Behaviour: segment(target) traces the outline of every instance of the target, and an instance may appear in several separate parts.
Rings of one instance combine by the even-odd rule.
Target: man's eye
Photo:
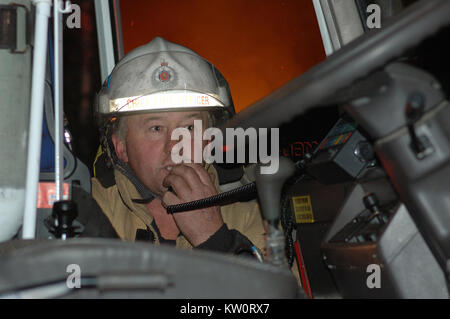
[[[153,126],[149,129],[153,132],[157,132],[161,131],[162,127],[161,129],[161,126]]]
[[[190,131],[193,131],[194,129],[194,125],[189,125],[185,127]]]

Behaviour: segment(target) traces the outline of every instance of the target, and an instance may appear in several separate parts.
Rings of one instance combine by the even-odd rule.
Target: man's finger
[[[192,192],[193,190],[183,177],[180,176],[175,174],[168,174],[163,181],[163,187],[167,187],[171,186],[177,195],[177,196],[181,196],[183,193],[188,192]]]
[[[202,183],[209,186],[214,186],[214,183],[211,176],[210,176],[206,170],[202,165],[193,163],[186,163],[185,165],[191,168],[195,171],[199,178]]]
[[[166,191],[163,195],[161,199],[162,206],[165,208],[166,208],[171,205],[176,205],[181,203],[180,199],[172,192],[168,191]]]
[[[195,170],[195,169],[191,167],[184,164],[180,164],[182,165],[177,165],[173,167],[170,173],[170,174],[175,175],[176,175],[183,178],[188,184],[193,185],[199,185],[199,183],[203,183],[200,178],[198,174]]]

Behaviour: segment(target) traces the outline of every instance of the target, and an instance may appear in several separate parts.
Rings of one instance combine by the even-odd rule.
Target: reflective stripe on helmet
[[[154,111],[162,109],[174,109],[190,107],[197,108],[208,107],[224,107],[224,104],[214,97],[210,95],[200,93],[181,90],[175,90],[171,91],[161,92],[140,96],[134,96],[110,100],[109,105],[109,112],[149,111]]]

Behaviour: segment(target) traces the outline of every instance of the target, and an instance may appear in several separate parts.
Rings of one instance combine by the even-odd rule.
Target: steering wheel
[[[268,96],[258,101],[238,114],[223,125],[221,129],[241,127],[245,129],[250,127],[259,128],[278,127],[295,117],[304,114],[311,109],[322,107],[340,91],[347,88],[357,81],[369,75],[377,69],[382,67],[390,61],[398,57],[408,49],[414,47],[429,36],[450,23],[450,0],[423,0],[407,8],[393,20],[388,21],[382,29],[374,30],[365,34],[334,53],[325,60],[302,75],[294,79]]]

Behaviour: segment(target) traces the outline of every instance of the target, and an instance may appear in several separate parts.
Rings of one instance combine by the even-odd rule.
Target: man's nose
[[[169,154],[171,153],[172,149],[174,146],[175,145],[181,141],[181,138],[172,140],[171,135],[170,133],[166,139],[165,146],[165,152]]]

